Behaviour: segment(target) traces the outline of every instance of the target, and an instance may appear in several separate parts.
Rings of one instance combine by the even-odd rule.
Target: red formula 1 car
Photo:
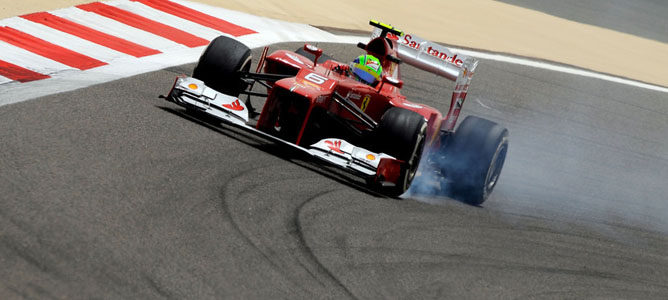
[[[201,56],[192,77],[178,77],[166,99],[200,115],[211,116],[225,123],[236,126],[277,142],[292,146],[322,161],[339,167],[365,178],[370,187],[390,196],[399,196],[410,187],[421,163],[420,174],[435,183],[441,193],[475,205],[482,204],[494,188],[503,165],[508,145],[506,129],[488,120],[469,116],[454,130],[470,82],[478,62],[474,59],[453,53],[450,49],[401,32],[393,27],[376,21],[369,22],[376,27],[368,44],[359,43],[358,47],[377,58],[382,66],[382,78],[371,86],[350,77],[348,66],[323,55],[321,49],[308,44],[295,52],[279,50],[268,55],[266,46],[259,61],[256,72],[251,72],[251,51],[247,46],[233,39],[222,36],[213,40]],[[400,65],[406,63],[456,82],[449,110],[445,117],[436,109],[409,101],[401,94]],[[258,119],[250,102],[250,96],[267,97]],[[267,93],[252,91],[256,83],[266,87]],[[250,95],[245,102],[238,98],[240,94]]]

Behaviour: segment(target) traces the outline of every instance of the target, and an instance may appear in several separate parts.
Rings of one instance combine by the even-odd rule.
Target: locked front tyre
[[[416,112],[397,107],[393,107],[386,111],[381,118],[377,131],[377,144],[381,152],[388,154],[404,162],[403,166],[401,169],[398,181],[394,186],[388,187],[378,187],[381,193],[393,197],[397,197],[404,193],[410,186],[416,174],[422,154],[426,138],[426,134],[427,122],[424,117]]]

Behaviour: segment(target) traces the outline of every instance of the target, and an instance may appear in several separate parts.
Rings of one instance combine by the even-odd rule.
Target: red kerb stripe
[[[4,61],[0,60],[0,75],[16,81],[22,82],[26,82],[50,78],[50,76],[38,73]]]
[[[10,27],[0,27],[0,39],[8,43],[36,54],[59,62],[74,68],[85,70],[105,65],[106,63],[51,43],[15,29]]]
[[[137,44],[96,30],[73,22],[69,20],[56,16],[46,12],[41,12],[20,16],[23,18],[73,35],[111,49],[136,57],[142,57],[161,53],[160,51],[145,47]]]
[[[221,19],[209,15],[173,2],[164,0],[131,0],[164,12],[193,22],[231,35],[236,37],[256,33],[256,32],[250,29],[236,25]]]
[[[128,25],[157,35],[187,46],[190,47],[194,47],[207,45],[209,42],[206,40],[178,29],[149,19],[138,15],[131,12],[120,9],[116,7],[104,4],[99,2],[87,4],[75,6],[78,8],[87,11],[92,12]]]

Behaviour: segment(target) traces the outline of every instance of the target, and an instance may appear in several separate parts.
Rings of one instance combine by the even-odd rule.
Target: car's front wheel
[[[416,112],[397,107],[393,107],[386,111],[381,118],[377,131],[377,143],[379,150],[396,158],[405,162],[400,173],[399,179],[395,186],[381,190],[385,194],[394,197],[401,195],[409,188],[416,174],[422,154],[425,142],[427,123],[424,117]]]
[[[239,75],[239,71],[249,71],[251,66],[251,50],[244,44],[234,39],[224,36],[219,36],[210,43],[201,56],[198,63],[193,72],[193,77],[202,80],[207,86],[225,94],[236,97],[247,88],[247,83],[242,80]]]

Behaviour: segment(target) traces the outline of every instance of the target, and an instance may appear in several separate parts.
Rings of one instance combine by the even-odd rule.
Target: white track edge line
[[[581,68],[566,66],[524,58],[494,53],[463,49],[454,47],[447,47],[456,52],[465,55],[483,59],[521,65],[541,69],[570,74],[593,78],[616,83],[652,90],[661,92],[668,93],[668,87],[657,85],[611,75],[599,73],[593,71],[589,71]],[[360,40],[361,36],[337,36],[345,43],[355,44]]]
[[[599,79],[602,80],[627,85],[652,90],[665,93],[668,93],[668,87],[661,86],[624,78],[616,76],[599,73],[579,68],[560,65],[524,58],[509,56],[498,54],[482,52],[471,50],[452,48],[454,51],[462,54],[484,59],[521,65],[531,67],[564,73]]]

